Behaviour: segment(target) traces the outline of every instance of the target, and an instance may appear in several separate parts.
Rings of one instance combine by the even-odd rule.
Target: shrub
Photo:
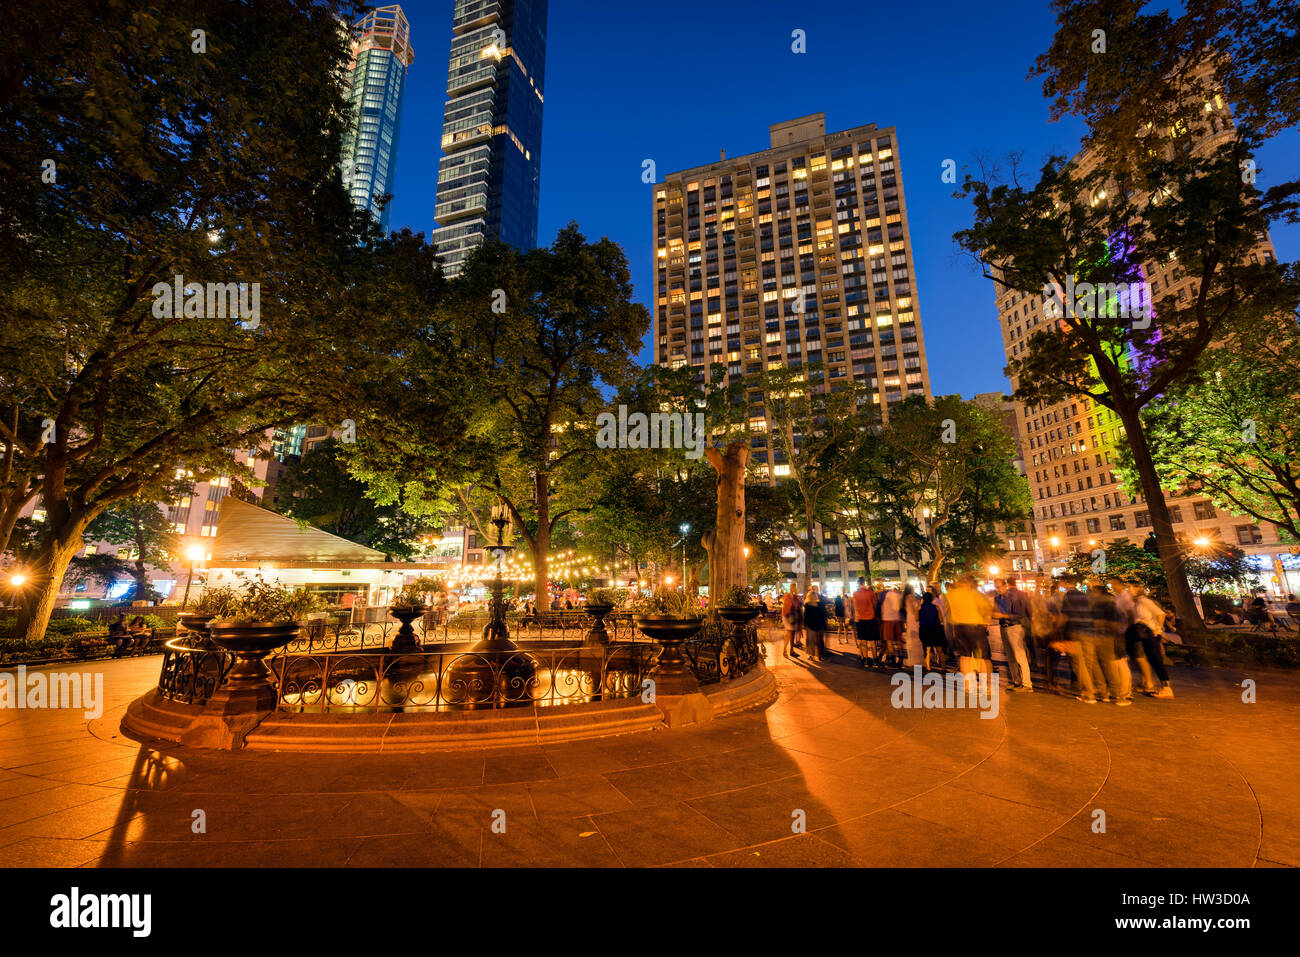
[[[750,604],[752,599],[748,586],[732,585],[721,591],[716,607],[731,607],[746,606]]]
[[[587,603],[594,604],[611,605],[617,607],[623,602],[629,592],[627,588],[616,588],[605,587],[589,590],[586,595]]]
[[[656,589],[652,594],[637,601],[634,607],[634,612],[641,615],[697,619],[703,617],[702,611],[693,596],[660,587]]]
[[[244,589],[213,622],[218,623],[245,622],[259,621],[286,622],[303,621],[311,611],[319,610],[321,602],[318,596],[303,587],[287,589],[266,581],[259,576],[248,582]]]

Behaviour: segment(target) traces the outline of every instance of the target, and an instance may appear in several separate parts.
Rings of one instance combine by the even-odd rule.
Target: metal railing
[[[652,676],[662,648],[633,628],[630,616],[606,618],[609,644],[581,642],[592,621],[580,613],[552,613],[528,624],[511,622],[511,636],[520,648],[513,652],[474,652],[470,644],[481,636],[481,623],[458,619],[416,634],[422,638],[420,650],[396,653],[388,647],[400,626],[396,622],[329,626],[325,621],[265,659],[277,692],[277,710],[295,712],[416,712],[575,704],[634,697],[642,693],[644,679]],[[165,697],[189,704],[203,704],[225,681],[236,659],[199,634],[187,633],[165,643],[158,692]],[[702,686],[738,678],[752,670],[763,657],[758,632],[753,625],[738,633],[725,624],[707,623],[699,635],[682,644],[683,655]]]

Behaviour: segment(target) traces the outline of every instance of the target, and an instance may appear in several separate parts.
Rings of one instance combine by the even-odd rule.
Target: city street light
[[[182,610],[187,607],[188,599],[194,573],[195,564],[203,559],[204,555],[202,547],[198,545],[190,545],[186,551],[186,556],[188,560],[189,572],[186,586],[182,602]]]
[[[686,538],[690,528],[689,523],[684,523],[679,527],[682,534],[681,542],[683,550],[682,563],[683,567],[682,582],[682,586],[684,591],[687,576],[686,569]]]

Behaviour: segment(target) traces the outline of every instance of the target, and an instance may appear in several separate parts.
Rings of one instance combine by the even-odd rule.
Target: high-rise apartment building
[[[438,225],[431,235],[447,275],[457,276],[468,253],[487,239],[498,239],[521,250],[533,249],[537,243],[547,12],[547,0],[455,0],[442,144],[434,217]]]
[[[400,6],[393,5],[374,9],[353,26],[352,55],[346,96],[352,120],[343,144],[343,179],[355,206],[369,210],[387,231],[390,213],[385,205],[381,209],[380,200],[391,192],[395,172],[400,116],[407,70],[414,58],[408,22]]]
[[[1073,552],[1097,550],[1120,538],[1141,545],[1152,532],[1151,518],[1141,496],[1131,496],[1120,487],[1115,470],[1118,445],[1124,441],[1124,429],[1115,413],[1087,398],[1074,397],[1051,405],[1030,406],[1017,401],[1017,417],[1033,501],[1039,559],[1046,571],[1062,570]],[[1220,513],[1206,496],[1168,497],[1175,532],[1190,554],[1215,544],[1239,547],[1252,557],[1263,582],[1279,590],[1292,589],[1284,564],[1295,564],[1273,526],[1259,527],[1253,519]],[[1058,321],[1050,314],[1056,305],[1045,293],[1025,294],[995,283],[996,304],[1007,360],[1020,359],[1027,353],[1029,337]],[[1197,282],[1176,260],[1149,261],[1139,248],[1126,251],[1155,302],[1155,321],[1159,321],[1159,299],[1173,294],[1181,303],[1199,294]],[[1198,119],[1199,127],[1190,131],[1194,150],[1209,152],[1231,135],[1231,121],[1218,96]],[[1275,253],[1266,235],[1253,255],[1257,261],[1272,261]],[[1084,173],[1095,169],[1099,157],[1087,151],[1075,158]]]
[[[712,363],[725,363],[730,378],[755,374],[774,367],[822,363],[827,388],[851,378],[869,387],[883,412],[909,394],[931,397],[924,343],[914,283],[914,269],[895,129],[869,125],[827,134],[823,112],[770,126],[770,149],[669,174],[654,190],[654,354],[659,365],[695,367],[700,378]],[[784,456],[756,435],[751,469],[775,482],[789,472]],[[825,557],[836,580],[845,578],[862,558],[828,532],[822,538]],[[890,578],[904,577],[899,566],[874,568],[872,572]]]

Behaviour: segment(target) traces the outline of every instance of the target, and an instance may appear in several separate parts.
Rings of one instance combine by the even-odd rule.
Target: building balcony
[[[487,24],[501,21],[501,7],[498,0],[481,0],[466,6],[462,13],[453,17],[453,33],[458,35],[469,32]]]

